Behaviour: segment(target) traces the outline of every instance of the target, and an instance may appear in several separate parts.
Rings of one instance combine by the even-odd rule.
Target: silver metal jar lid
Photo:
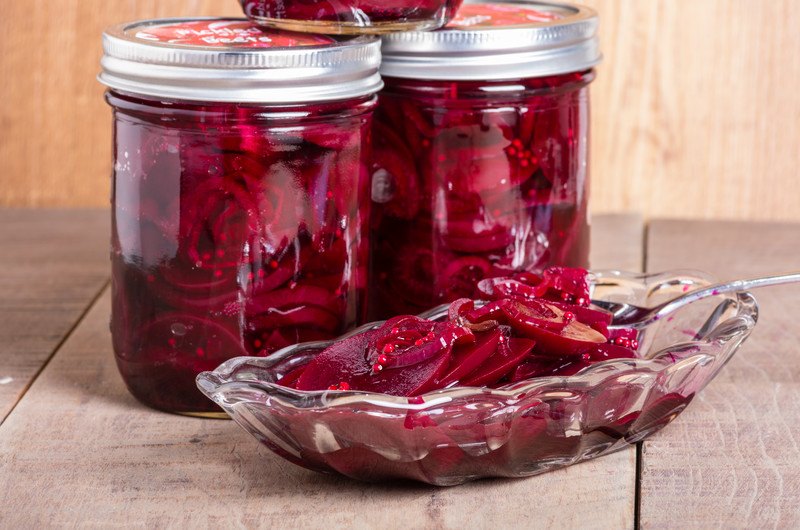
[[[383,62],[380,72],[385,76],[437,80],[491,80],[536,77],[581,71],[597,65],[602,58],[599,47],[597,13],[588,7],[562,3],[553,3],[524,0],[506,0],[501,3],[468,0],[449,24],[444,29],[432,32],[409,32],[383,35]]]
[[[383,87],[378,71],[381,57],[379,39],[373,37],[339,38],[262,29],[245,19],[194,18],[149,20],[117,25],[107,30],[103,37],[104,55],[101,62],[100,82],[113,89],[137,94],[180,100],[255,103],[305,103],[346,99],[373,94]]]

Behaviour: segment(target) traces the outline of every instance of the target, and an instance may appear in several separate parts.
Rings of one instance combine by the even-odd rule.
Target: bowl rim
[[[307,410],[366,403],[388,408],[401,408],[405,410],[422,410],[467,397],[479,395],[506,400],[521,399],[532,393],[537,393],[551,388],[569,394],[570,390],[584,390],[596,386],[609,377],[622,375],[624,371],[659,372],[669,369],[679,369],[689,364],[713,362],[717,356],[707,351],[712,344],[719,345],[719,351],[726,352],[728,343],[736,341],[740,344],[751,334],[758,320],[759,309],[755,297],[747,291],[718,296],[737,301],[737,313],[719,322],[697,339],[677,342],[655,352],[647,358],[615,359],[595,363],[570,376],[542,376],[513,383],[496,388],[460,386],[434,390],[414,397],[400,396],[359,390],[339,391],[326,390],[304,391],[261,380],[230,381],[230,377],[243,365],[250,363],[272,365],[308,350],[323,349],[334,342],[382,325],[384,321],[369,322],[333,340],[300,343],[283,348],[266,357],[235,357],[223,363],[214,370],[200,373],[195,380],[200,391],[223,408],[229,407],[238,400],[229,398],[240,394],[242,401],[253,401],[244,397],[252,390],[292,401],[294,407]],[[641,281],[644,285],[653,284],[656,290],[665,284],[657,279],[679,280],[683,277],[710,283],[716,281],[714,277],[701,271],[683,269],[654,273],[635,273],[618,270],[591,270],[594,282],[600,281],[604,278],[621,278]],[[417,315],[426,318],[442,313],[449,303]],[[674,354],[680,350],[691,353],[677,361]],[[226,395],[225,402],[217,398]]]

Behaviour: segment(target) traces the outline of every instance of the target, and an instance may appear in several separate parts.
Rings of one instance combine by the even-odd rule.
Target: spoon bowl
[[[613,317],[611,328],[631,328],[642,329],[655,322],[668,316],[672,313],[687,305],[709,297],[730,293],[742,292],[757,288],[800,282],[800,271],[786,274],[747,279],[742,279],[721,283],[717,283],[694,290],[687,289],[687,293],[652,307],[642,307],[632,303],[599,299],[592,299],[592,305],[612,313]]]

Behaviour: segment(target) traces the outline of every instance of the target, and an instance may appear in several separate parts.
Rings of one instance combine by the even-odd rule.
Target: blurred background
[[[800,220],[800,11],[797,0],[588,0],[581,2],[599,10],[604,60],[592,89],[592,208],[594,212],[637,211],[648,217],[716,218]],[[94,80],[99,68],[102,29],[115,22],[152,17],[241,14],[236,0],[0,0],[0,197],[0,206],[39,207],[109,206],[111,112],[103,101],[103,88]]]

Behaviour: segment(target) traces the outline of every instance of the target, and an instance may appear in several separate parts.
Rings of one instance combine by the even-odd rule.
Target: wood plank
[[[266,527],[277,526],[336,528],[359,527],[448,528],[562,527],[621,528],[633,525],[635,478],[635,451],[631,450],[530,479],[483,481],[445,490],[421,485],[369,485],[303,470],[276,457],[231,422],[187,418],[156,412],[138,404],[125,390],[112,358],[108,328],[109,292],[105,293],[0,429],[0,527],[72,526],[76,525],[165,527],[224,526]],[[636,218],[621,217],[615,220],[598,220],[595,239],[600,249],[620,230],[637,226]],[[632,265],[603,262],[605,267]]]
[[[0,424],[62,339],[87,309],[107,281],[109,273],[108,252],[109,226],[108,211],[0,210],[0,325]]]
[[[643,271],[644,229],[644,224],[641,216],[637,214],[608,214],[593,216],[592,221],[592,231],[597,237],[592,237],[591,264],[592,269],[615,269],[631,271]]]
[[[800,381],[800,285],[758,290],[755,294],[761,307],[760,320],[750,340],[678,420],[645,444],[643,457],[641,527],[674,527],[676,523],[685,528],[800,528]],[[707,223],[665,221],[653,223],[650,229],[648,252],[648,271],[687,267],[710,271],[724,280],[800,269],[800,225],[723,222]]]

